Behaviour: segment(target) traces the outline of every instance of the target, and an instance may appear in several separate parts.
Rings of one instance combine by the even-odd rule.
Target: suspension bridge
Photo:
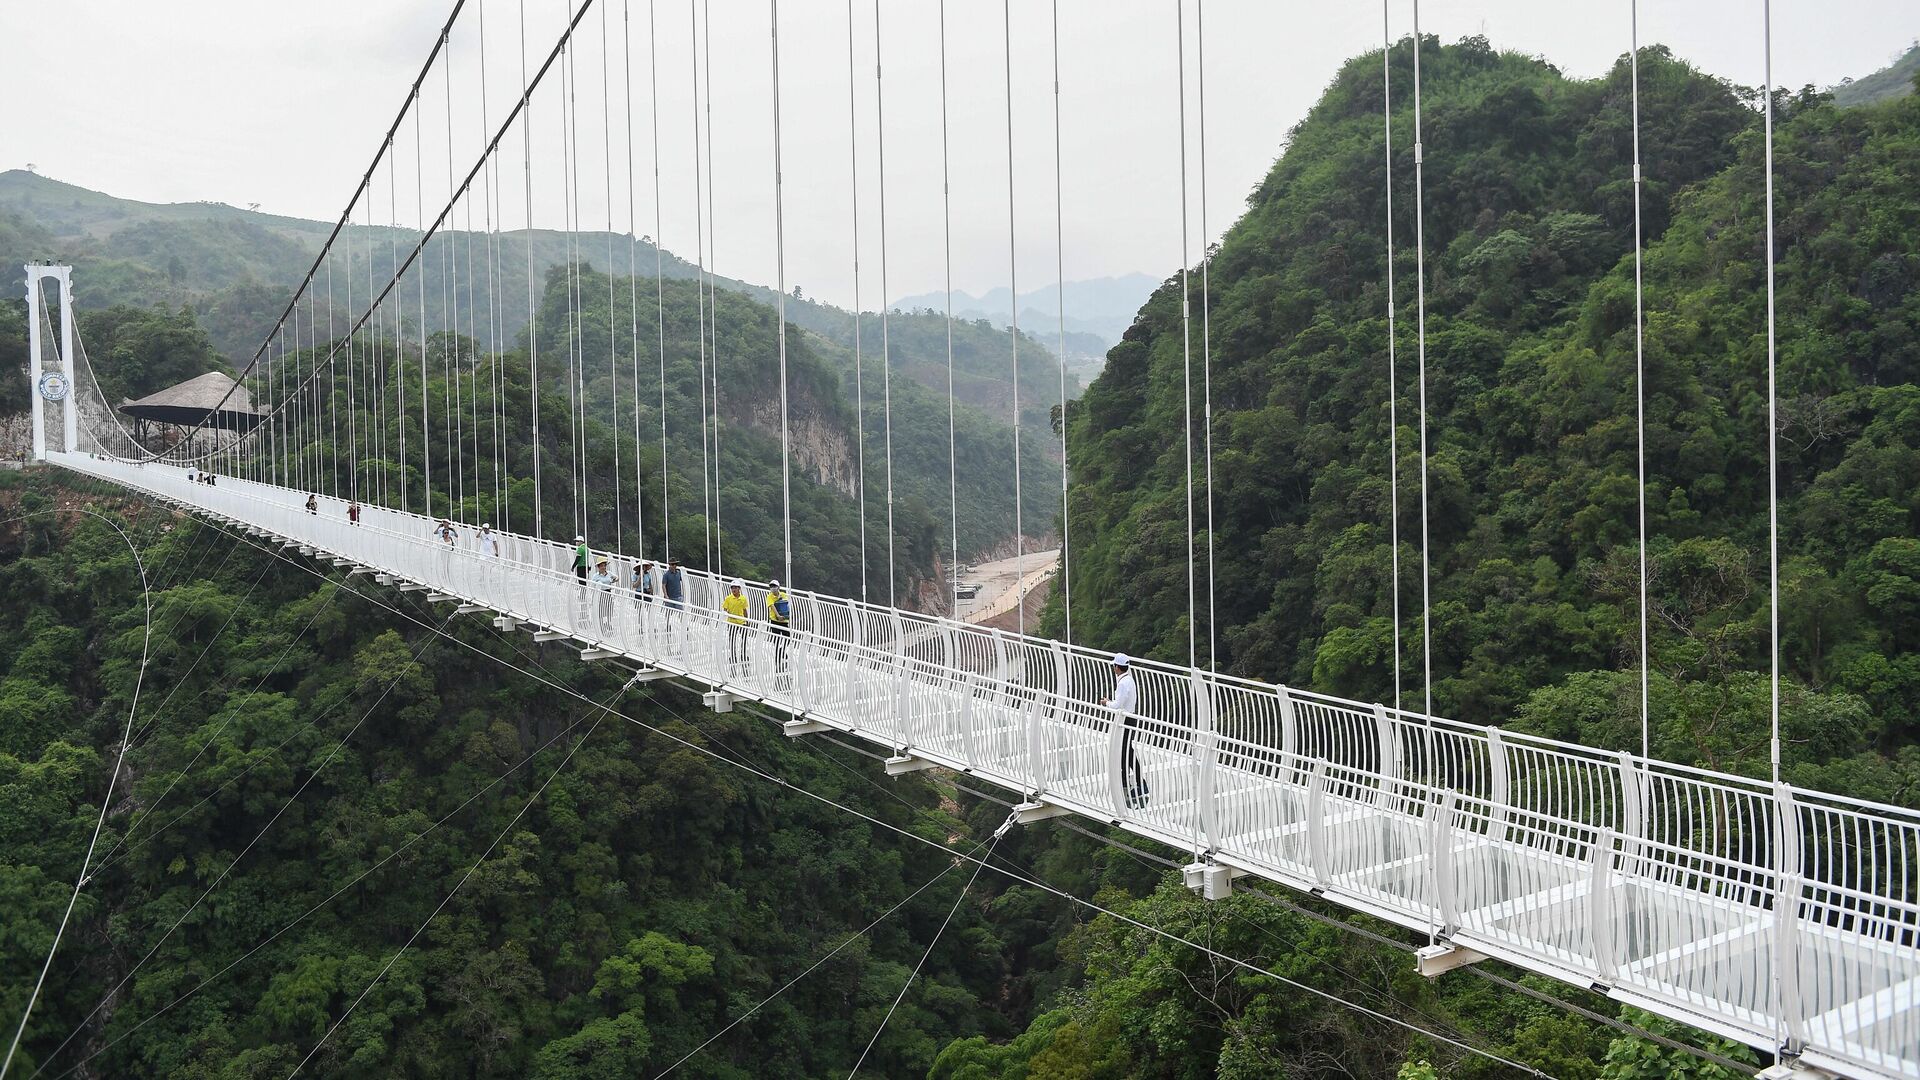
[[[522,76],[512,107],[459,181],[449,133],[446,207],[431,219],[420,202],[418,244],[392,256],[342,333],[318,306],[336,254],[332,240],[241,378],[264,420],[165,448],[148,447],[118,426],[76,341],[68,268],[29,265],[34,450],[39,460],[131,490],[386,585],[631,669],[633,679],[688,687],[716,712],[747,702],[779,715],[790,737],[836,732],[872,743],[894,775],[940,766],[1016,793],[1015,822],[1074,815],[1188,852],[1187,884],[1209,900],[1229,895],[1237,877],[1275,882],[1428,935],[1418,965],[1429,976],[1492,957],[1779,1055],[1770,1073],[1920,1078],[1920,812],[1620,752],[1605,751],[1219,673],[1198,663],[1131,662],[1139,701],[1127,715],[1110,708],[1116,655],[1075,642],[985,628],[881,603],[791,588],[791,632],[730,622],[720,608],[730,577],[715,566],[687,568],[684,602],[576,577],[574,545],[505,527],[483,548],[472,521],[441,522],[480,500],[506,505],[507,457],[498,445],[499,381],[482,360],[465,362],[466,428],[431,415],[425,395],[409,404],[397,369],[418,359],[425,387],[429,346],[406,338],[404,277],[421,277],[419,332],[426,326],[422,252],[459,207],[486,218],[482,271],[467,273],[466,289],[487,291],[487,339],[496,342],[500,148],[551,69],[570,79],[575,40],[594,2],[580,3],[543,65]],[[334,233],[373,208],[375,184],[461,16],[458,4]],[[591,553],[624,570],[650,559],[643,502],[655,479],[633,476],[634,542]],[[705,369],[706,325],[702,324],[701,451],[718,457],[718,379]],[[783,483],[789,467],[784,249],[778,283]],[[424,465],[410,510],[406,468],[377,478],[361,462],[392,455]],[[584,425],[577,423],[567,477],[583,532]],[[414,448],[381,446],[388,410],[420,420]],[[560,362],[572,409],[586,410],[585,374],[571,349]],[[640,442],[639,328],[633,323],[633,443]],[[496,432],[485,470],[456,455],[481,457],[482,408]],[[60,303],[57,347],[42,340],[50,294]],[[667,457],[664,323],[661,332],[661,457]],[[783,514],[786,583],[793,585],[791,511]],[[769,583],[747,583],[748,611],[763,610]],[[779,84],[777,6],[773,11],[776,150]],[[1195,476],[1189,384],[1188,477]],[[436,418],[444,441],[434,482]],[[471,477],[473,501],[451,490]],[[659,476],[661,522],[670,490]]]

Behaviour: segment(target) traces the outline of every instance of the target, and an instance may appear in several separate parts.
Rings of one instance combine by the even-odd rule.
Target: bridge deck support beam
[[[1183,882],[1187,888],[1195,892],[1207,900],[1214,901],[1226,899],[1232,894],[1231,882],[1235,876],[1239,876],[1233,868],[1215,863],[1196,862],[1182,867]]]
[[[795,719],[784,722],[782,726],[783,734],[788,737],[797,737],[812,734],[825,732],[833,730],[830,726],[816,720]]]
[[[1429,979],[1435,978],[1449,971],[1485,960],[1486,955],[1462,946],[1448,943],[1421,947],[1416,952],[1416,966],[1419,973]]]
[[[735,695],[729,692],[721,690],[713,690],[702,693],[702,704],[711,711],[717,713],[731,712],[734,704],[737,699]]]
[[[1070,815],[1072,811],[1065,807],[1042,801],[1035,800],[1020,803],[1011,810],[1016,823],[1024,825],[1033,824],[1055,817]]]
[[[1796,1059],[1786,1059],[1766,1068],[1756,1074],[1756,1080],[1839,1080],[1837,1074],[1803,1063]]]
[[[888,758],[885,762],[886,773],[892,777],[936,767],[935,762],[910,754],[899,754]]]

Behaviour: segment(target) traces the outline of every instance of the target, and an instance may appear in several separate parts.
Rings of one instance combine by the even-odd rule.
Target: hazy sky
[[[0,4],[0,71],[9,72],[10,107],[0,118],[0,169],[34,163],[44,175],[150,202],[212,199],[301,217],[336,218],[451,7],[445,0],[178,0],[172,3],[94,0],[53,5]],[[692,259],[696,254],[691,14],[710,3],[713,146],[713,225],[720,273],[771,283],[775,276],[770,25],[768,0],[596,0],[575,40],[571,123],[564,120],[558,67],[534,97],[532,199],[535,223],[560,228],[573,202],[583,228],[627,230],[631,160],[635,230]],[[1067,279],[1141,270],[1164,276],[1182,263],[1177,0],[1058,0],[1064,260]],[[953,285],[976,293],[1006,283],[1015,268],[1024,289],[1056,278],[1051,2],[1012,2],[1014,252],[1009,264],[1007,83],[1001,3],[947,0]],[[854,0],[851,118],[847,0],[780,0],[787,282],[845,305],[853,296],[852,124],[858,131],[861,300],[871,310],[882,294],[873,0]],[[1343,60],[1381,44],[1380,4],[1205,0],[1206,234],[1218,236]],[[519,91],[523,7],[527,61],[535,67],[555,42],[570,0],[469,0],[454,33],[451,68],[429,76],[417,144],[412,116],[374,188],[374,220],[415,224],[446,201],[448,162],[463,176],[482,147],[482,111],[497,126]],[[888,296],[942,288],[939,0],[883,0]],[[1542,55],[1573,76],[1595,76],[1629,47],[1627,0],[1575,5],[1531,0],[1426,0],[1421,28],[1448,41],[1481,32],[1498,47]],[[1882,67],[1920,34],[1920,5],[1910,0],[1784,0],[1774,5],[1775,82],[1826,85]],[[1641,0],[1641,37],[1743,85],[1762,80],[1762,22],[1758,0]],[[1185,2],[1190,253],[1200,251],[1199,72],[1194,0]],[[513,228],[526,221],[525,159],[518,128],[503,144],[500,221]],[[650,12],[657,60],[662,220],[654,220]],[[561,146],[570,127],[577,141],[578,181],[568,180]],[[1411,3],[1390,0],[1393,35],[1411,30]],[[488,214],[479,197],[470,206],[476,228]]]

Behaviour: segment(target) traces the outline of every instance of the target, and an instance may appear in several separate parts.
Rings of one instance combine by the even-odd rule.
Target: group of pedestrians
[[[1111,710],[1121,729],[1121,772],[1127,806],[1132,810],[1146,807],[1150,792],[1134,743],[1139,730],[1138,699],[1128,655],[1120,653],[1113,658],[1114,691],[1098,704]],[[667,631],[672,632],[676,616],[686,611],[686,577],[678,559],[668,559],[657,573],[654,561],[643,561],[635,565],[625,587],[642,607],[641,618],[650,619],[650,606],[658,603]],[[615,597],[624,587],[609,558],[594,558],[584,535],[575,535],[572,568],[584,602],[589,590],[597,595],[597,621],[603,634],[612,636]],[[751,674],[750,642],[755,622],[744,579],[734,578],[720,604],[728,635],[728,661],[731,674]],[[782,675],[787,670],[792,627],[793,601],[778,579],[770,580],[764,599],[764,626],[772,643],[775,672]],[[503,550],[500,536],[485,522],[474,535],[475,547],[483,560],[499,559]],[[457,546],[461,534],[449,518],[440,518],[430,534],[450,551]],[[188,482],[213,484],[212,474],[190,466]],[[362,507],[356,500],[348,502],[345,514],[352,525],[359,525]],[[318,515],[317,495],[309,494],[303,506],[309,515]]]

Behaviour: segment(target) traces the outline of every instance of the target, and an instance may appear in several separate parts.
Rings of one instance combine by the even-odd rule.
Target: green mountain
[[[1830,89],[1835,103],[1841,106],[1866,105],[1913,94],[1916,89],[1916,80],[1920,80],[1920,44],[1915,44],[1889,66],[1857,80],[1847,80]]]
[[[844,1075],[950,906],[957,876],[940,845],[968,828],[928,778],[889,779],[867,759],[795,741],[745,711],[714,717],[665,687],[620,694],[618,676],[393,592],[323,575],[227,532],[98,488],[72,489],[55,472],[0,473],[0,871],[0,1012],[12,1034],[66,903],[136,695],[135,736],[94,865],[13,1067],[120,1077],[286,1075],[318,1044],[329,1023],[370,990],[304,1069],[311,1075],[537,1077],[654,1076],[898,902],[905,906],[686,1066],[686,1076]],[[984,906],[968,905],[918,976],[932,1000],[894,1014],[868,1068],[895,1075],[925,1072],[937,1047],[961,1035],[1009,1030],[996,1005],[1005,966]],[[146,609],[134,556],[104,521],[54,510],[80,502],[115,517],[140,550],[153,601],[150,663],[139,680]],[[792,788],[732,768],[733,759],[791,780]],[[870,816],[866,822],[798,792],[801,787]],[[889,827],[931,839],[932,846],[902,841]]]
[[[846,1076],[947,914],[955,913],[861,1074],[958,1080],[1123,1077],[1506,1077],[1470,1045],[1567,1079],[1742,1075],[1631,1033],[1675,1037],[1754,1068],[1757,1055],[1586,993],[1484,964],[1434,982],[1412,973],[1407,934],[1304,898],[1199,901],[1169,871],[1191,855],[1047,825],[1013,831],[965,898],[951,857],[794,793],[798,786],[962,851],[987,838],[1007,810],[933,773],[893,780],[833,744],[796,745],[747,712],[708,716],[660,688],[627,697],[562,769],[560,758],[616,688],[600,670],[463,622],[438,642],[432,612],[385,591],[360,597],[210,528],[38,470],[1,476],[0,535],[0,907],[0,1016],[18,1015],[79,863],[132,700],[144,609],[130,555],[98,520],[43,511],[86,504],[129,523],[156,589],[157,647],[104,850],[23,1047],[29,1062],[124,1076],[286,1075],[391,959],[392,969],[314,1060],[316,1075],[657,1076],[747,1010],[767,1004],[680,1068],[689,1077]],[[1632,217],[1625,68],[1588,81],[1474,40],[1422,43],[1435,708],[1606,747],[1638,746]],[[1340,70],[1212,262],[1219,639],[1225,668],[1367,698],[1419,695],[1418,413],[1410,99],[1394,115],[1403,653],[1392,655],[1382,103],[1377,52]],[[1910,174],[1920,143],[1920,95],[1844,109],[1815,93],[1776,101],[1785,775],[1791,782],[1906,804],[1920,803],[1920,226]],[[1753,97],[1652,48],[1642,56],[1654,753],[1756,773],[1767,756],[1765,283],[1761,150]],[[1179,295],[1160,289],[1065,420],[1072,445],[1076,638],[1179,659],[1187,641]],[[533,344],[540,357],[542,457],[564,463],[572,436],[561,356],[587,371],[587,513],[598,536],[612,529],[613,454],[659,467],[643,342],[660,331],[616,263],[616,277],[545,275],[539,336],[499,348],[413,325],[396,343],[437,417],[452,387],[444,372],[498,368],[507,388],[506,448],[526,476]],[[794,303],[788,381],[806,436],[796,444],[796,555],[812,579],[851,589],[857,516],[845,494],[853,318]],[[761,297],[720,295],[721,498],[729,565],[775,565],[774,317]],[[896,414],[917,426],[898,525],[916,567],[940,547],[944,524],[945,319],[894,318]],[[689,281],[665,283],[675,550],[700,535],[698,295]],[[196,320],[172,308],[88,332],[111,375],[131,388],[216,359]],[[1011,378],[987,332],[954,359],[985,407],[962,445],[983,511],[1006,467]],[[367,412],[385,447],[321,468],[418,484],[420,464],[392,453],[402,419]],[[1022,423],[1046,423],[1045,367],[1022,365]],[[1029,876],[1154,928],[1090,912],[999,871]],[[460,479],[475,515],[499,512],[478,467]],[[1174,934],[1293,980],[1285,985],[1159,935]],[[549,480],[544,513],[568,521],[572,490]],[[1389,54],[1396,89],[1411,85],[1411,41]],[[854,932],[940,874],[945,878],[862,936]],[[519,523],[533,506],[524,479],[507,494]],[[859,325],[869,392],[877,326]],[[637,357],[643,438],[630,431]],[[765,783],[722,758],[792,779]]]
[[[1426,44],[1427,375],[1435,711],[1470,720],[1521,723],[1605,748],[1637,745],[1633,272],[1627,68],[1587,82],[1471,38],[1454,47]],[[1216,557],[1221,665],[1234,671],[1379,701],[1394,698],[1379,56],[1344,68],[1224,240],[1213,266]],[[1820,94],[1776,101],[1783,645],[1793,776],[1816,787],[1920,801],[1920,669],[1906,657],[1912,632],[1889,590],[1904,576],[1920,503],[1905,420],[1920,377],[1920,222],[1905,164],[1920,144],[1920,104],[1910,97],[1842,111]],[[1766,340],[1761,141],[1750,96],[1651,49],[1641,63],[1646,238],[1648,528],[1651,548],[1654,753],[1745,772],[1766,772]],[[1185,537],[1181,429],[1178,295],[1162,290],[1070,415],[1078,634],[1170,659],[1186,656]],[[1419,447],[1410,112],[1395,109],[1402,685],[1415,706],[1421,699]],[[1411,45],[1392,53],[1394,79],[1411,85]]]

